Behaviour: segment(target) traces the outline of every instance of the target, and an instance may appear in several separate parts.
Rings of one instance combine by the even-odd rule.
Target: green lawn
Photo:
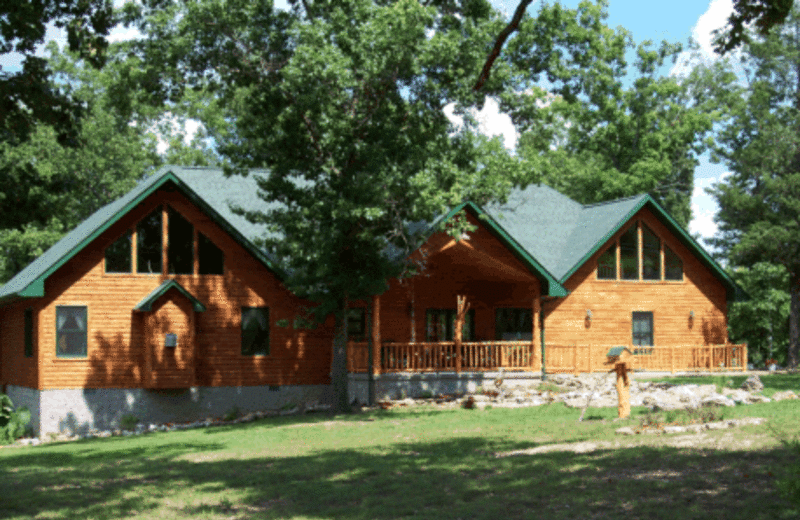
[[[592,518],[725,519],[798,518],[800,511],[782,499],[776,491],[776,480],[785,475],[796,456],[776,439],[780,432],[800,432],[800,401],[785,401],[726,409],[726,417],[759,416],[770,418],[770,425],[679,436],[642,435],[626,437],[613,434],[617,427],[638,424],[648,410],[636,408],[630,421],[614,421],[615,409],[589,409],[585,422],[577,423],[580,412],[559,404],[526,409],[444,410],[428,407],[372,412],[333,418],[323,414],[267,419],[249,424],[124,438],[120,437],[32,447],[0,449],[0,519],[47,518],[208,518],[386,519],[403,518],[524,518],[575,519]],[[599,449],[583,453],[550,449],[553,445],[579,442],[599,444]],[[495,454],[540,447],[541,453],[502,457]]]

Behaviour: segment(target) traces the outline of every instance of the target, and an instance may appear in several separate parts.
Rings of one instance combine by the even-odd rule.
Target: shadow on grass
[[[1,518],[25,518],[41,515],[50,518],[91,518],[104,519],[134,517],[205,518],[327,518],[331,519],[458,518],[529,518],[537,516],[553,519],[593,518],[724,519],[796,518],[797,513],[775,493],[775,479],[791,453],[782,447],[762,452],[640,447],[582,453],[556,452],[497,458],[495,453],[535,447],[535,443],[492,440],[474,436],[431,442],[411,442],[380,445],[367,449],[321,449],[304,456],[264,457],[252,452],[216,459],[220,444],[199,442],[125,443],[102,442],[97,446],[76,444],[74,450],[59,449],[54,453],[31,450],[3,458],[4,469],[0,474]]]

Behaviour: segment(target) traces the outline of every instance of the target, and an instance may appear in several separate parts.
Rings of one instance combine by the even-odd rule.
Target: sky
[[[644,2],[640,0],[610,0],[606,24],[612,27],[622,26],[631,32],[635,42],[650,40],[657,42],[664,40],[686,43],[690,37],[699,43],[707,59],[715,59],[711,46],[711,31],[724,26],[732,8],[732,0],[677,0],[653,2]],[[704,156],[695,172],[695,182],[692,203],[693,218],[689,226],[690,233],[706,238],[714,235],[718,227],[712,220],[718,208],[713,198],[703,191],[728,174],[723,166],[711,164],[708,156]],[[503,135],[507,147],[512,148],[516,142],[516,135],[509,118],[498,112],[497,105],[490,99],[479,116],[482,131],[489,135]],[[489,0],[510,19],[518,4],[518,0]],[[12,55],[0,56],[0,66],[6,70],[19,69],[19,58]],[[135,37],[135,31],[120,28],[113,31],[109,39],[113,41],[123,40]],[[63,45],[66,40],[65,34],[52,27],[47,32],[48,39],[54,39]],[[561,0],[566,7],[577,7],[579,0]],[[539,0],[528,7],[529,13],[535,13]],[[276,5],[285,4],[285,0],[276,0]],[[677,73],[677,67],[664,73]],[[128,0],[115,0],[116,5]]]

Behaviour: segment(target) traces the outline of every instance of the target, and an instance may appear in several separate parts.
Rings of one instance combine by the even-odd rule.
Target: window
[[[598,261],[598,279],[607,279],[612,280],[617,278],[616,267],[616,244],[614,244],[604,253],[600,257]]]
[[[156,273],[160,274],[162,271],[162,208],[158,207],[141,221],[139,223],[136,228],[137,238],[137,272],[142,273]]]
[[[24,310],[24,353],[25,357],[33,357],[33,310],[29,308]]]
[[[664,246],[665,268],[665,280],[672,280],[679,281],[683,280],[682,260],[666,245]]]
[[[660,250],[661,246],[659,238],[646,226],[642,223],[642,256],[643,280],[661,280],[661,259]]]
[[[532,340],[533,317],[532,310],[528,308],[499,308],[495,310],[495,340]]]
[[[105,273],[130,273],[132,270],[132,233],[129,231],[122,236],[105,249]]]
[[[241,328],[242,338],[241,351],[242,355],[269,355],[270,351],[269,326],[269,309],[265,307],[242,307]]]
[[[57,328],[56,345],[56,353],[58,357],[83,357],[87,356],[87,308],[84,306],[58,306],[56,309],[56,324]]]
[[[632,317],[632,344],[635,346],[653,346],[653,312],[633,312]],[[635,353],[639,351],[644,349],[635,349]]]
[[[621,252],[621,276],[623,280],[635,280],[639,279],[638,246],[637,226],[634,225],[626,232],[621,236],[619,241]]]
[[[456,309],[427,309],[426,314],[426,341],[434,342],[441,341],[453,341],[454,337],[454,324],[456,316]],[[474,337],[474,309],[470,309],[465,317],[465,321],[462,330],[462,339],[465,341],[472,341]]]
[[[177,212],[169,207],[168,214],[168,268],[170,274],[193,274],[193,239],[194,229],[192,225]]]
[[[216,246],[211,240],[201,233],[199,233],[198,242],[199,270],[199,274],[224,274],[223,270],[224,266],[224,255],[221,249]]]
[[[366,317],[364,308],[352,308],[347,310],[348,328],[348,338],[355,341],[364,341],[366,338]]]

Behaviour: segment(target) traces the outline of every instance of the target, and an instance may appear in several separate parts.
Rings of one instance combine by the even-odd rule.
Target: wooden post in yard
[[[531,351],[529,364],[529,368],[533,368],[533,365],[537,356],[536,353],[536,349],[537,333],[539,324],[540,302],[538,296],[533,298],[532,305],[532,328]]]
[[[454,326],[455,358],[455,368],[456,372],[460,372],[461,368],[461,360],[462,330],[470,304],[466,300],[466,296],[457,295],[457,307],[456,318]]]

